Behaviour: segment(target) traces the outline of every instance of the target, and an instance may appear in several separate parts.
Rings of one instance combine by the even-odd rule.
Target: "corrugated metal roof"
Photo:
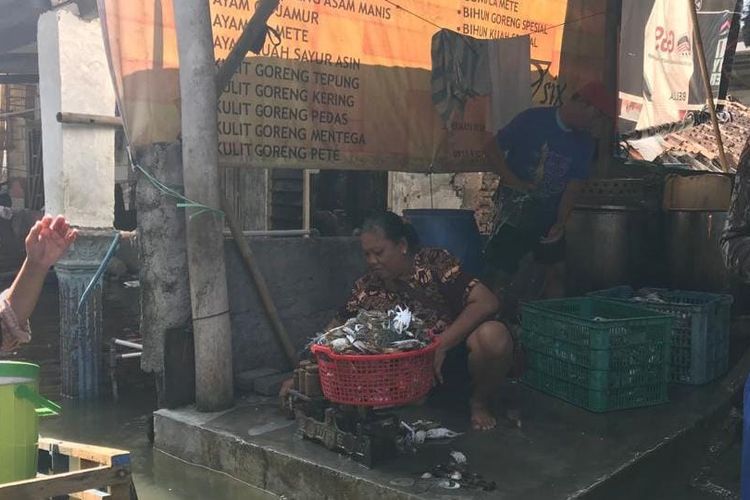
[[[648,157],[661,164],[681,164],[694,170],[721,172],[718,149],[711,122],[662,137],[650,138],[641,143],[633,143],[630,153],[637,158]],[[733,65],[729,92],[730,98],[721,115],[720,128],[725,151],[731,172],[735,171],[746,140],[750,135],[750,108],[746,104],[750,104],[750,50],[741,43],[738,46]]]
[[[717,144],[711,122],[660,137],[654,137],[630,142],[629,152],[632,157],[664,164],[681,164],[691,169],[715,172],[722,172]],[[719,125],[730,172],[735,171],[746,140],[750,135],[750,108],[739,101],[729,101],[725,107]]]
[[[656,160],[661,163],[681,162],[690,164],[694,169],[701,169],[711,171],[721,171],[718,148],[712,125],[708,123],[665,136],[662,140],[664,153]],[[750,134],[750,108],[739,102],[729,102],[725,108],[728,115],[719,127],[721,132],[725,152],[731,171],[735,171],[746,140]]]

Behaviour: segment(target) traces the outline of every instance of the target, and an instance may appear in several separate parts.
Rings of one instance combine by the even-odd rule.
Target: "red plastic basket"
[[[433,386],[433,371],[434,355],[439,341],[435,337],[429,346],[420,350],[389,354],[367,355],[335,354],[329,347],[314,344],[311,348],[317,359],[322,390],[325,397],[335,403],[351,405],[377,407],[404,405],[425,397]]]

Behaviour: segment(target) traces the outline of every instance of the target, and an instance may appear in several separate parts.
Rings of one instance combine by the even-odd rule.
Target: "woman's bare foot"
[[[489,408],[487,403],[480,401],[472,400],[470,405],[471,411],[471,421],[473,429],[476,430],[485,431],[490,430],[496,427],[496,420]]]

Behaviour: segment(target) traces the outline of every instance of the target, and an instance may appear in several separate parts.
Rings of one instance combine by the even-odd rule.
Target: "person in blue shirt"
[[[491,140],[486,149],[491,168],[500,176],[500,185],[496,194],[497,210],[492,232],[485,250],[485,260],[489,280],[493,282],[495,291],[500,291],[518,270],[519,263],[527,253],[533,252],[535,260],[546,267],[545,297],[559,297],[564,295],[565,226],[583,183],[589,176],[597,144],[591,131],[600,129],[604,118],[613,116],[614,101],[601,83],[595,82],[584,86],[560,107],[531,108],[519,114]]]

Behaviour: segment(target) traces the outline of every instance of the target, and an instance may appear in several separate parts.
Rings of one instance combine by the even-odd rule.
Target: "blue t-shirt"
[[[519,179],[536,184],[536,190],[525,194],[502,185],[498,193],[498,215],[494,225],[496,229],[506,224],[543,236],[556,221],[559,203],[569,181],[587,179],[595,148],[595,142],[592,136],[586,132],[567,129],[559,119],[557,108],[530,108],[515,117],[506,127],[499,131],[496,137],[498,147],[505,153],[508,166]]]

